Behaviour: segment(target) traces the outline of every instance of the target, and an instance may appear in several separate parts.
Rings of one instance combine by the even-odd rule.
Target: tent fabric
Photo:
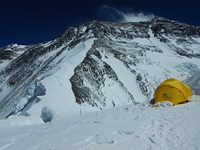
[[[189,101],[188,98],[193,95],[192,94],[190,87],[178,80],[173,78],[171,78],[162,82],[157,88],[154,94],[154,103],[165,101],[169,101],[175,105],[187,102]]]

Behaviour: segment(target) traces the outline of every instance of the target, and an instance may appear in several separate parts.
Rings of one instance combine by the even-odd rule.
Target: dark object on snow
[[[45,123],[47,122],[51,122],[53,118],[54,115],[52,111],[47,107],[43,107],[41,111],[41,116],[40,116]]]

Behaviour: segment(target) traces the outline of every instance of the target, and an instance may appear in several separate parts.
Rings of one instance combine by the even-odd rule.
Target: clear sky
[[[41,42],[48,41],[54,39],[60,35],[67,27],[86,22],[91,20],[112,21],[118,21],[113,19],[112,12],[116,17],[116,11],[112,11],[115,9],[121,11],[125,13],[136,13],[143,12],[146,14],[152,14],[170,19],[197,26],[200,26],[200,6],[198,0],[161,0],[157,1],[147,0],[0,0],[0,47],[5,46],[12,43],[23,44],[33,44]],[[108,6],[113,9],[108,10],[102,9],[102,6]]]

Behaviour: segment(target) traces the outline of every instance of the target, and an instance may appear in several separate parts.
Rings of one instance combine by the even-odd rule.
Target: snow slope
[[[186,84],[190,86],[193,93],[193,94],[200,95],[200,73],[197,73],[195,74],[189,78],[184,81]]]
[[[97,112],[89,113],[85,115],[79,115],[66,118],[65,114],[57,117],[50,123],[43,124],[38,120],[33,118],[30,121],[30,117],[14,118],[3,120],[0,121],[0,150],[46,150],[133,150],[137,149],[142,150],[186,150],[198,150],[200,146],[200,120],[199,116],[200,104],[200,96],[192,96],[192,102],[172,107],[152,107],[147,104],[130,105],[113,108]]]
[[[105,62],[109,64],[110,64],[111,68],[113,68],[113,69],[117,75],[119,79],[127,89],[133,96],[135,98],[135,102],[136,101],[142,102],[146,100],[146,98],[142,93],[137,85],[138,84],[132,84],[135,83],[136,79],[136,75],[132,74],[131,71],[128,70],[123,63],[123,62],[111,56],[110,55],[109,59],[104,59]],[[115,90],[117,91],[116,88]]]
[[[58,113],[62,113],[67,112],[68,115],[79,113],[81,106],[76,103],[75,102],[75,98],[71,88],[71,84],[69,80],[71,76],[72,76],[74,72],[74,68],[83,60],[86,54],[91,47],[94,42],[95,39],[89,39],[88,41],[82,42],[72,49],[68,51],[65,51],[58,59],[59,61],[61,57],[61,60],[59,66],[52,71],[52,70],[48,73],[41,77],[42,79],[41,84],[46,88],[46,92],[45,95],[39,97],[41,100],[41,102],[34,105],[26,112],[34,116],[40,116],[42,108],[44,107],[48,107],[52,112]],[[89,111],[88,109],[85,108],[85,111]]]

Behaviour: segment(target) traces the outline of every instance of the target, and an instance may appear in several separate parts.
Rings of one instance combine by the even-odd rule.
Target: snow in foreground
[[[200,119],[199,115],[200,107],[200,97],[194,96],[192,102],[185,104],[172,107],[152,107],[145,104],[132,105],[124,106],[87,114],[68,118],[64,115],[57,117],[50,123],[43,124],[40,119],[34,118],[30,119],[29,117],[13,118],[0,121],[0,150],[37,150],[105,150],[133,150],[137,149],[141,150],[154,149],[161,150],[165,149],[174,150],[188,150],[199,149],[200,145]]]

